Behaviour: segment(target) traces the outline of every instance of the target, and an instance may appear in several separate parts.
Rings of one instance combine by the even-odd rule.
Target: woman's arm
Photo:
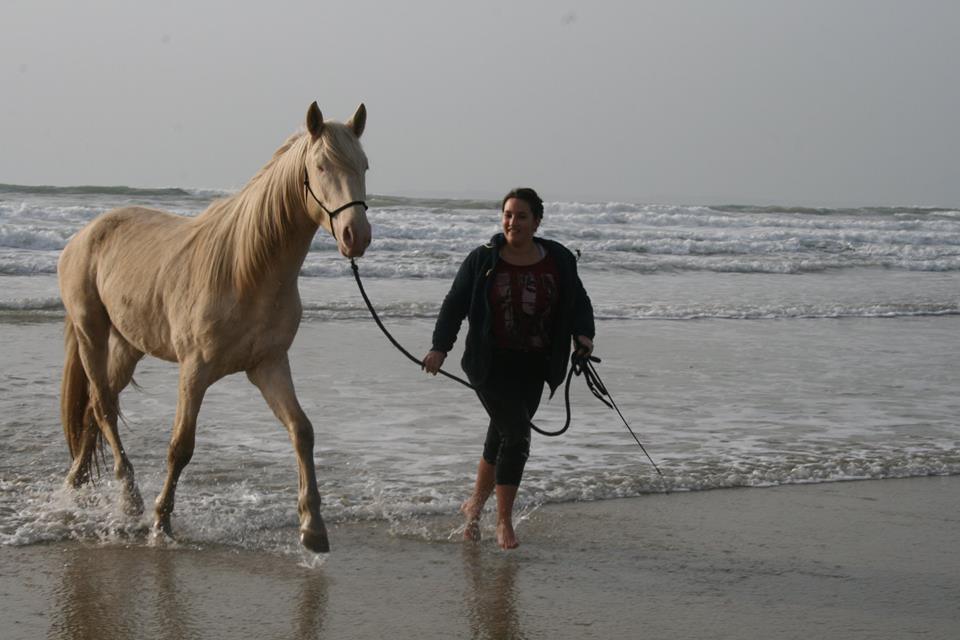
[[[455,342],[461,325],[469,310],[476,271],[477,251],[473,251],[462,263],[452,285],[443,302],[435,324],[432,340],[432,348],[422,360],[423,369],[429,373],[436,375],[445,360],[447,352],[451,350]]]
[[[432,350],[446,353],[451,350],[455,342],[461,325],[469,310],[475,274],[476,251],[473,251],[462,263],[452,285],[443,302],[437,318],[432,338]]]
[[[595,327],[592,303],[580,279],[575,266],[574,269],[573,279],[574,289],[573,332],[574,336],[587,338],[592,343],[592,339],[595,335]]]

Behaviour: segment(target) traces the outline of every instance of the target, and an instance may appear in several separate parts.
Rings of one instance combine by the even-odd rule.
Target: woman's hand
[[[593,350],[593,343],[591,339],[585,336],[580,335],[575,337],[574,342],[574,346],[576,353],[582,357],[587,357],[591,355]]]
[[[426,355],[422,361],[422,369],[431,374],[436,375],[442,366],[446,356],[445,352],[435,350],[431,350]]]

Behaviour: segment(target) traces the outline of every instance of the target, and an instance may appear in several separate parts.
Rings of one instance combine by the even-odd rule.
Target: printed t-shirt
[[[517,266],[500,259],[492,275],[493,281],[489,291],[489,301],[491,306],[494,337],[498,348],[525,351],[541,351],[549,348],[553,317],[559,300],[559,274],[555,260],[549,254],[533,265]]]

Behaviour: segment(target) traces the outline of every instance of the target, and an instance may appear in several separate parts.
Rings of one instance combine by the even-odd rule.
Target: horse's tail
[[[81,451],[86,429],[95,428],[93,421],[88,418],[88,408],[90,397],[90,387],[88,378],[81,361],[75,326],[68,315],[65,324],[65,358],[61,390],[61,419],[71,458],[75,459]]]

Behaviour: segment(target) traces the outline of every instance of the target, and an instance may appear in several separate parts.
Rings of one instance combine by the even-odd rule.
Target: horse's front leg
[[[329,551],[328,535],[320,513],[320,497],[317,485],[313,454],[314,434],[312,426],[296,398],[287,356],[283,355],[265,362],[246,372],[249,378],[260,390],[267,403],[277,417],[287,429],[297,455],[299,480],[298,507],[300,522],[300,539],[304,547],[316,553],[324,553]]]
[[[170,519],[174,506],[176,489],[181,473],[192,457],[194,451],[197,416],[206,390],[211,382],[206,376],[203,367],[195,362],[181,362],[179,381],[179,391],[176,415],[168,453],[168,471],[165,483],[155,503],[155,528],[167,534],[172,535]]]

